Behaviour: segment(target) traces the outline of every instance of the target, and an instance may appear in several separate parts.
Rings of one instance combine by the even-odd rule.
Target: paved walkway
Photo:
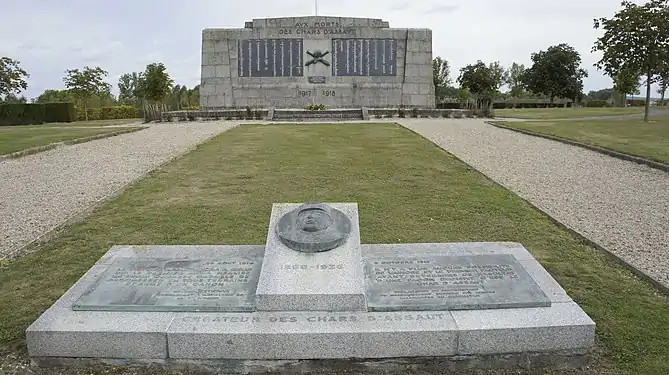
[[[618,159],[575,146],[494,127],[479,120],[419,120],[405,119],[400,122],[405,126],[424,136],[497,182],[513,191],[564,224],[615,253],[637,268],[642,270],[658,281],[669,287],[669,173]]]
[[[143,176],[155,168],[218,134],[236,126],[231,122],[189,122],[156,124],[140,131],[74,145],[65,146],[20,158],[0,161],[0,260],[10,259],[22,255],[18,252],[26,245],[117,190]]]

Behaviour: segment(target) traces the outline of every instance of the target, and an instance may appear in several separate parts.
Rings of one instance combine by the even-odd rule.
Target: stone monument
[[[205,111],[250,107],[255,108],[302,108],[314,104],[322,104],[330,108],[399,107],[435,108],[435,102],[432,66],[432,32],[428,29],[393,29],[388,22],[379,19],[310,16],[298,17],[255,19],[243,28],[224,29],[214,28],[202,30],[202,63],[200,93],[200,108]]]
[[[36,364],[43,366],[88,362],[133,363],[157,363],[167,367],[215,368],[237,373],[288,372],[350,368],[368,372],[403,369],[408,365],[415,369],[439,371],[475,368],[567,366],[584,365],[594,341],[595,324],[520,243],[462,243],[360,244],[357,203],[273,204],[265,245],[188,245],[114,246],[71,288],[26,330],[28,353]]]

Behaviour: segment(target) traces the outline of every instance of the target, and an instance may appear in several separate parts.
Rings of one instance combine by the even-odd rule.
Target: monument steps
[[[329,121],[347,121],[364,120],[363,109],[360,108],[356,109],[338,109],[316,110],[294,109],[274,109],[271,118],[272,121],[308,122]]]

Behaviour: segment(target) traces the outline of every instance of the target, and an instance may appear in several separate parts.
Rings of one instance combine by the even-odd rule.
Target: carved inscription
[[[352,314],[348,315],[332,314],[310,315],[259,315],[255,316],[231,315],[202,316],[196,315],[187,315],[180,318],[184,322],[189,322],[201,324],[240,323],[259,323],[263,322],[276,323],[290,323],[325,324],[347,323],[354,322],[388,322],[411,321],[423,321],[448,319],[449,315],[442,313],[413,313],[391,314],[382,314],[367,313],[363,314]]]
[[[95,286],[87,291],[72,307],[76,310],[131,311],[246,311],[252,310],[260,264],[259,259],[236,257],[225,259],[172,260],[166,259],[122,259],[111,266],[99,280]]]
[[[542,306],[550,305],[548,298],[518,262],[511,255],[482,255],[476,256],[408,258],[378,259],[369,261],[366,265],[366,274],[368,281],[368,296],[375,311],[384,311],[402,310],[411,307],[428,310],[447,309],[467,309]]]
[[[284,270],[339,270],[344,269],[344,264],[313,264],[309,265],[305,264],[285,264],[283,267]]]

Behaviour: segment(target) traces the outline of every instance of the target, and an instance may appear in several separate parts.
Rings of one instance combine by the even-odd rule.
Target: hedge
[[[585,107],[596,108],[606,107],[610,107],[611,103],[607,100],[587,100],[585,103]]]
[[[49,123],[54,122],[71,122],[76,120],[74,104],[66,102],[64,103],[44,103],[45,113],[45,122]]]
[[[644,107],[646,103],[646,101],[642,99],[629,99],[627,100],[628,106],[635,107]]]
[[[43,104],[0,104],[0,125],[26,125],[41,124],[45,122],[45,108]]]
[[[141,112],[134,106],[112,106],[114,107],[90,108],[87,110],[88,114],[88,120],[98,120],[121,119],[141,118]],[[83,109],[78,109],[76,116],[77,121],[85,121],[85,115]]]

